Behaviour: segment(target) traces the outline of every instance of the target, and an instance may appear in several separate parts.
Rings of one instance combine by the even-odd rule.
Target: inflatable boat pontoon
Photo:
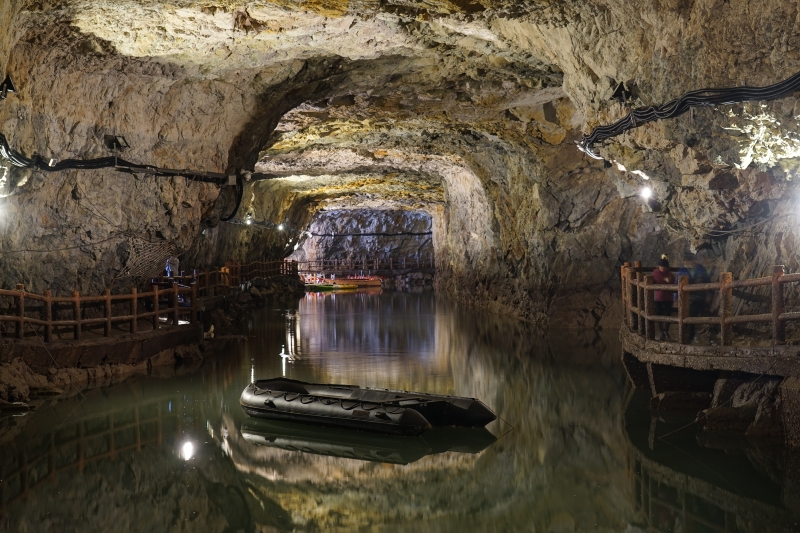
[[[326,426],[347,428],[399,435],[419,435],[431,428],[451,426],[476,428],[482,427],[496,419],[496,415],[477,399],[344,385],[314,384],[283,378],[256,381],[245,388],[240,399],[241,406],[248,415],[258,418],[310,423]]]

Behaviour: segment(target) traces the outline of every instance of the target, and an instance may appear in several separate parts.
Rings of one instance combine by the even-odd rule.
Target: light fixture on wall
[[[640,194],[641,197],[646,200],[649,200],[652,196],[653,190],[649,187],[646,186],[641,189]]]
[[[17,91],[15,86],[9,74],[0,85],[0,100],[6,100],[8,93],[16,93]]]
[[[279,224],[277,227],[277,228],[279,231],[283,231],[284,230],[284,226],[283,224]]]

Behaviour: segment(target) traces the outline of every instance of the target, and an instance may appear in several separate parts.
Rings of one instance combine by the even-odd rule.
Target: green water
[[[702,435],[687,417],[651,414],[646,393],[630,390],[619,362],[620,349],[613,332],[542,332],[509,319],[460,307],[429,293],[310,293],[292,309],[261,309],[224,346],[222,355],[210,357],[194,368],[156,369],[157,376],[136,378],[66,398],[43,400],[35,413],[0,420],[0,531],[29,532],[52,531],[230,531],[525,531],[529,532],[638,531],[798,531],[796,511],[800,511],[800,458],[775,443]],[[369,434],[330,434],[303,427],[266,427],[246,418],[237,402],[242,389],[252,380],[282,375],[301,380],[432,392],[480,398],[503,418],[487,427],[495,436],[479,443],[460,443],[458,434],[439,446],[434,435],[417,441],[380,438]]]

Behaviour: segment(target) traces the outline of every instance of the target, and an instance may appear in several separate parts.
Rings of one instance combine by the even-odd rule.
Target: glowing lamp
[[[284,227],[283,224],[279,224],[278,227],[277,227],[279,231],[283,231]]]
[[[194,447],[191,442],[187,441],[182,445],[181,452],[181,456],[184,460],[188,461],[193,457],[194,453]]]
[[[653,190],[649,187],[643,187],[640,192],[640,196],[646,200],[650,199],[652,196]]]

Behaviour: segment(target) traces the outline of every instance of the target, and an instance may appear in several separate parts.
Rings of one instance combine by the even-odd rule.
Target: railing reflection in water
[[[677,531],[690,532],[701,532],[730,533],[740,531],[736,524],[736,515],[684,489],[672,486],[647,469],[640,460],[634,458],[632,471],[633,489],[635,508],[645,519],[649,531],[656,532],[673,533]]]
[[[182,415],[184,404],[182,396],[171,399],[162,399],[127,409],[118,409],[99,416],[90,416],[64,424],[57,430],[44,436],[36,443],[29,445],[15,453],[7,448],[3,452],[9,454],[0,459],[0,516],[4,515],[8,506],[18,500],[27,498],[32,490],[49,481],[54,481],[58,475],[72,469],[81,472],[90,463],[104,459],[113,459],[124,453],[141,451],[145,446],[172,443],[188,429],[196,427],[199,418],[193,414],[189,416]]]

